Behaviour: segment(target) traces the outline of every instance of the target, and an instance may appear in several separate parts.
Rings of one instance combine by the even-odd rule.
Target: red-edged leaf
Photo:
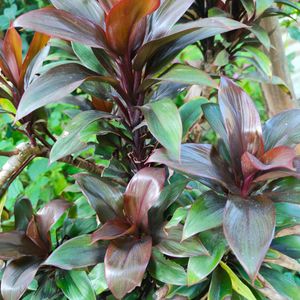
[[[300,143],[300,109],[294,109],[288,110],[283,112],[276,115],[266,122],[263,128],[263,133],[265,145],[265,149],[268,150],[274,148],[274,147],[283,145],[293,147]]]
[[[95,242],[101,240],[112,240],[123,236],[130,233],[135,228],[132,228],[136,226],[130,224],[125,220],[119,219],[116,219],[108,221],[92,234],[92,241]]]
[[[258,171],[268,171],[273,169],[280,168],[294,170],[293,162],[296,156],[295,150],[289,147],[281,146],[276,148],[272,149],[267,152],[259,159],[254,156],[248,152],[244,153],[242,157],[242,168],[243,174],[245,178],[253,174]]]
[[[159,197],[165,181],[165,170],[157,168],[144,168],[135,175],[131,180],[128,185],[124,195],[124,210],[126,215],[132,224],[144,225],[144,229],[148,227],[148,211],[158,199]]]
[[[300,179],[300,173],[297,171],[292,171],[283,169],[279,169],[277,170],[271,171],[263,174],[254,179],[254,182],[261,182],[265,181],[279,179],[279,178],[292,177],[290,176]]]
[[[87,19],[77,16],[65,11],[50,7],[37,10],[31,11],[18,17],[14,22],[14,27],[22,27],[30,29],[55,37],[70,41],[76,41],[91,47],[100,48],[105,47],[105,37],[103,29],[99,25],[92,22]]]
[[[20,299],[34,278],[40,266],[43,261],[43,259],[35,257],[23,257],[16,260],[12,261],[6,266],[1,282],[1,292],[4,299],[11,300],[16,300]]]
[[[270,245],[274,235],[275,221],[275,209],[271,200],[265,197],[261,196],[251,199],[250,198],[246,199],[235,196],[230,196],[227,203],[224,214],[224,219],[223,223],[225,236],[231,249],[248,274],[251,279],[254,280],[257,274]]]
[[[29,256],[34,255],[39,256],[43,256],[44,252],[39,248],[23,233],[15,231],[11,231],[13,232],[0,233],[0,259],[5,260],[16,259],[25,256]]]
[[[117,299],[121,299],[128,293],[132,291],[135,287],[140,286],[146,269],[151,256],[152,245],[152,241],[150,237],[145,237],[144,239],[138,240],[124,240],[110,243],[105,256],[105,275],[108,286],[112,293]]]
[[[48,35],[43,34],[39,33],[35,33],[33,38],[31,42],[26,56],[22,65],[20,77],[20,82],[23,82],[27,69],[30,64],[34,58],[47,44],[50,38]]]
[[[38,229],[39,232],[42,240],[47,244],[50,242],[49,231],[54,223],[56,223],[66,210],[71,207],[71,203],[68,202],[64,200],[54,200],[49,203],[42,208],[37,212],[36,217],[35,217]]]
[[[13,28],[9,28],[5,36],[3,46],[3,52],[8,66],[13,78],[12,78],[14,83],[16,84],[19,82],[21,66],[22,66],[22,40],[18,32]]]
[[[160,4],[160,0],[123,0],[114,5],[113,7],[109,12],[106,19],[106,34],[109,45],[115,53],[119,55],[123,55],[128,53],[129,49],[129,43],[131,35],[135,30],[136,26],[141,22],[143,18],[150,14],[158,8]]]
[[[221,80],[221,84],[218,97],[219,97],[219,103],[228,137],[229,146],[232,165],[237,178],[241,175],[241,158],[244,152],[248,152],[258,157],[262,155],[264,150],[261,124],[259,115],[250,97],[238,86],[230,80],[223,77]]]
[[[206,184],[210,185],[209,182],[205,181],[206,179],[224,187],[228,189],[234,189],[234,185],[231,181],[231,175],[227,171],[228,168],[226,166],[213,152],[212,146],[207,144],[183,144],[180,151],[181,156],[179,161],[170,158],[165,150],[163,149],[156,150],[152,155],[148,161],[149,162],[155,162],[167,165],[170,168],[184,173],[190,175],[192,177],[205,182]]]

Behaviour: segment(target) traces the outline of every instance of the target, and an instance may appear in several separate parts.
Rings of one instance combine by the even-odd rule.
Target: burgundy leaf
[[[123,236],[130,233],[135,230],[135,225],[132,225],[125,221],[127,220],[117,219],[112,220],[108,221],[92,234],[92,241],[95,242],[101,240],[112,240]]]
[[[254,156],[248,152],[244,153],[242,157],[242,168],[243,174],[245,178],[253,174],[258,171],[267,171],[278,168],[282,168],[292,170],[294,170],[293,162],[296,156],[295,150],[289,147],[281,146],[276,148],[272,149],[267,152],[259,159]]]
[[[11,232],[0,233],[0,259],[7,260],[19,258],[25,256],[43,256],[45,253],[38,247],[22,232],[13,231]]]
[[[15,205],[14,206],[15,228],[20,231],[26,231],[29,223],[33,215],[33,209],[31,203],[28,199],[24,198],[21,199],[16,201]]]
[[[111,242],[107,250],[105,258],[105,275],[108,286],[112,293],[117,299],[121,299],[128,293],[135,289],[135,287],[140,286],[146,269],[151,256],[152,245],[152,241],[150,237],[146,237],[140,240],[122,240],[114,242]]]
[[[71,203],[68,202],[64,200],[54,200],[49,203],[42,208],[38,211],[35,218],[40,236],[43,241],[48,245],[50,241],[49,230],[50,230],[52,225],[56,223],[58,220],[64,213],[67,209],[71,207]]]
[[[135,175],[131,180],[128,185],[124,195],[124,210],[126,215],[132,224],[144,225],[144,229],[148,227],[148,211],[158,199],[163,188],[165,180],[165,170],[157,168],[144,168]]]
[[[234,184],[231,180],[231,175],[227,171],[227,166],[214,154],[212,146],[207,144],[185,144],[181,146],[181,156],[179,161],[170,158],[165,150],[163,149],[156,150],[152,155],[148,161],[149,162],[155,162],[167,165],[170,168],[184,173],[190,175],[194,178],[202,180],[202,178],[210,180],[230,190],[234,189]],[[206,183],[204,179],[205,185]]]
[[[16,300],[20,299],[34,278],[39,268],[43,261],[43,259],[35,257],[22,257],[18,259],[13,261],[12,261],[6,266],[1,282],[1,294],[5,300]]]
[[[225,236],[231,249],[252,280],[254,281],[264,258],[268,250],[274,235],[275,221],[275,209],[271,200],[263,196],[259,196],[253,199],[247,199],[231,195],[228,200],[225,210],[223,223]]]
[[[70,41],[74,41],[85,44],[85,45],[97,48],[105,48],[105,35],[103,29],[98,25],[84,18],[77,16],[65,11],[50,7],[37,10],[31,11],[20,16],[14,22],[14,27],[22,27],[46,34],[55,37]]]
[[[264,151],[262,136],[262,129],[259,115],[250,97],[238,86],[230,80],[224,77],[221,80],[221,84],[218,96],[219,98],[219,103],[225,126],[227,133],[231,159],[236,177],[239,178],[241,171],[241,158],[243,153],[247,152],[258,157],[262,155]]]
[[[300,179],[300,173],[297,171],[292,171],[284,169],[279,169],[277,170],[271,171],[263,174],[254,179],[254,182],[263,182],[265,181],[279,179],[279,178],[292,177],[290,176]]]
[[[47,244],[43,241],[40,234],[34,217],[32,217],[32,218],[28,225],[26,232],[26,236],[38,247],[45,253],[47,253],[51,250],[50,248],[50,244],[47,243]]]

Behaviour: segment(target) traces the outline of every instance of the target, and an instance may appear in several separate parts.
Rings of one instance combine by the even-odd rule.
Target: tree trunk
[[[268,113],[270,117],[284,110],[295,108],[297,105],[295,100],[295,96],[291,79],[288,69],[287,59],[286,58],[285,51],[282,39],[282,33],[280,27],[279,22],[277,17],[269,17],[262,20],[261,24],[263,28],[267,31],[270,37],[271,43],[273,47],[267,55],[269,56],[272,64],[273,70],[273,75],[280,77],[287,85],[290,90],[290,95],[281,90],[279,86],[275,85],[267,84],[263,84],[262,86],[265,97]]]

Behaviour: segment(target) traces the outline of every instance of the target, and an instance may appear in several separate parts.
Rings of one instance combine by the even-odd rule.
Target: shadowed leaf
[[[28,224],[30,221],[32,217],[33,213],[33,209],[31,203],[28,199],[24,199],[23,197],[23,199],[16,201],[14,208],[15,224],[15,228],[18,230],[22,231],[26,231]]]

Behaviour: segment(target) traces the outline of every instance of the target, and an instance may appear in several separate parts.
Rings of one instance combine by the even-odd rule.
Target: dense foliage
[[[280,14],[293,18],[299,11],[299,6],[291,1],[98,0],[51,0],[51,5],[44,7],[43,1],[32,2],[30,7],[7,1],[3,5],[6,19],[0,24],[5,32],[0,42],[0,111],[3,128],[0,156],[4,158],[0,178],[1,218],[0,257],[3,261],[1,291],[3,299],[175,299],[180,296],[186,299],[293,299],[299,298],[300,244],[300,155],[300,109],[285,111],[267,120],[259,92],[254,92],[255,104],[243,88],[259,87],[257,83],[275,84],[288,93],[286,82],[273,75],[271,63],[265,52],[272,47],[268,33],[259,25],[263,18]]]

